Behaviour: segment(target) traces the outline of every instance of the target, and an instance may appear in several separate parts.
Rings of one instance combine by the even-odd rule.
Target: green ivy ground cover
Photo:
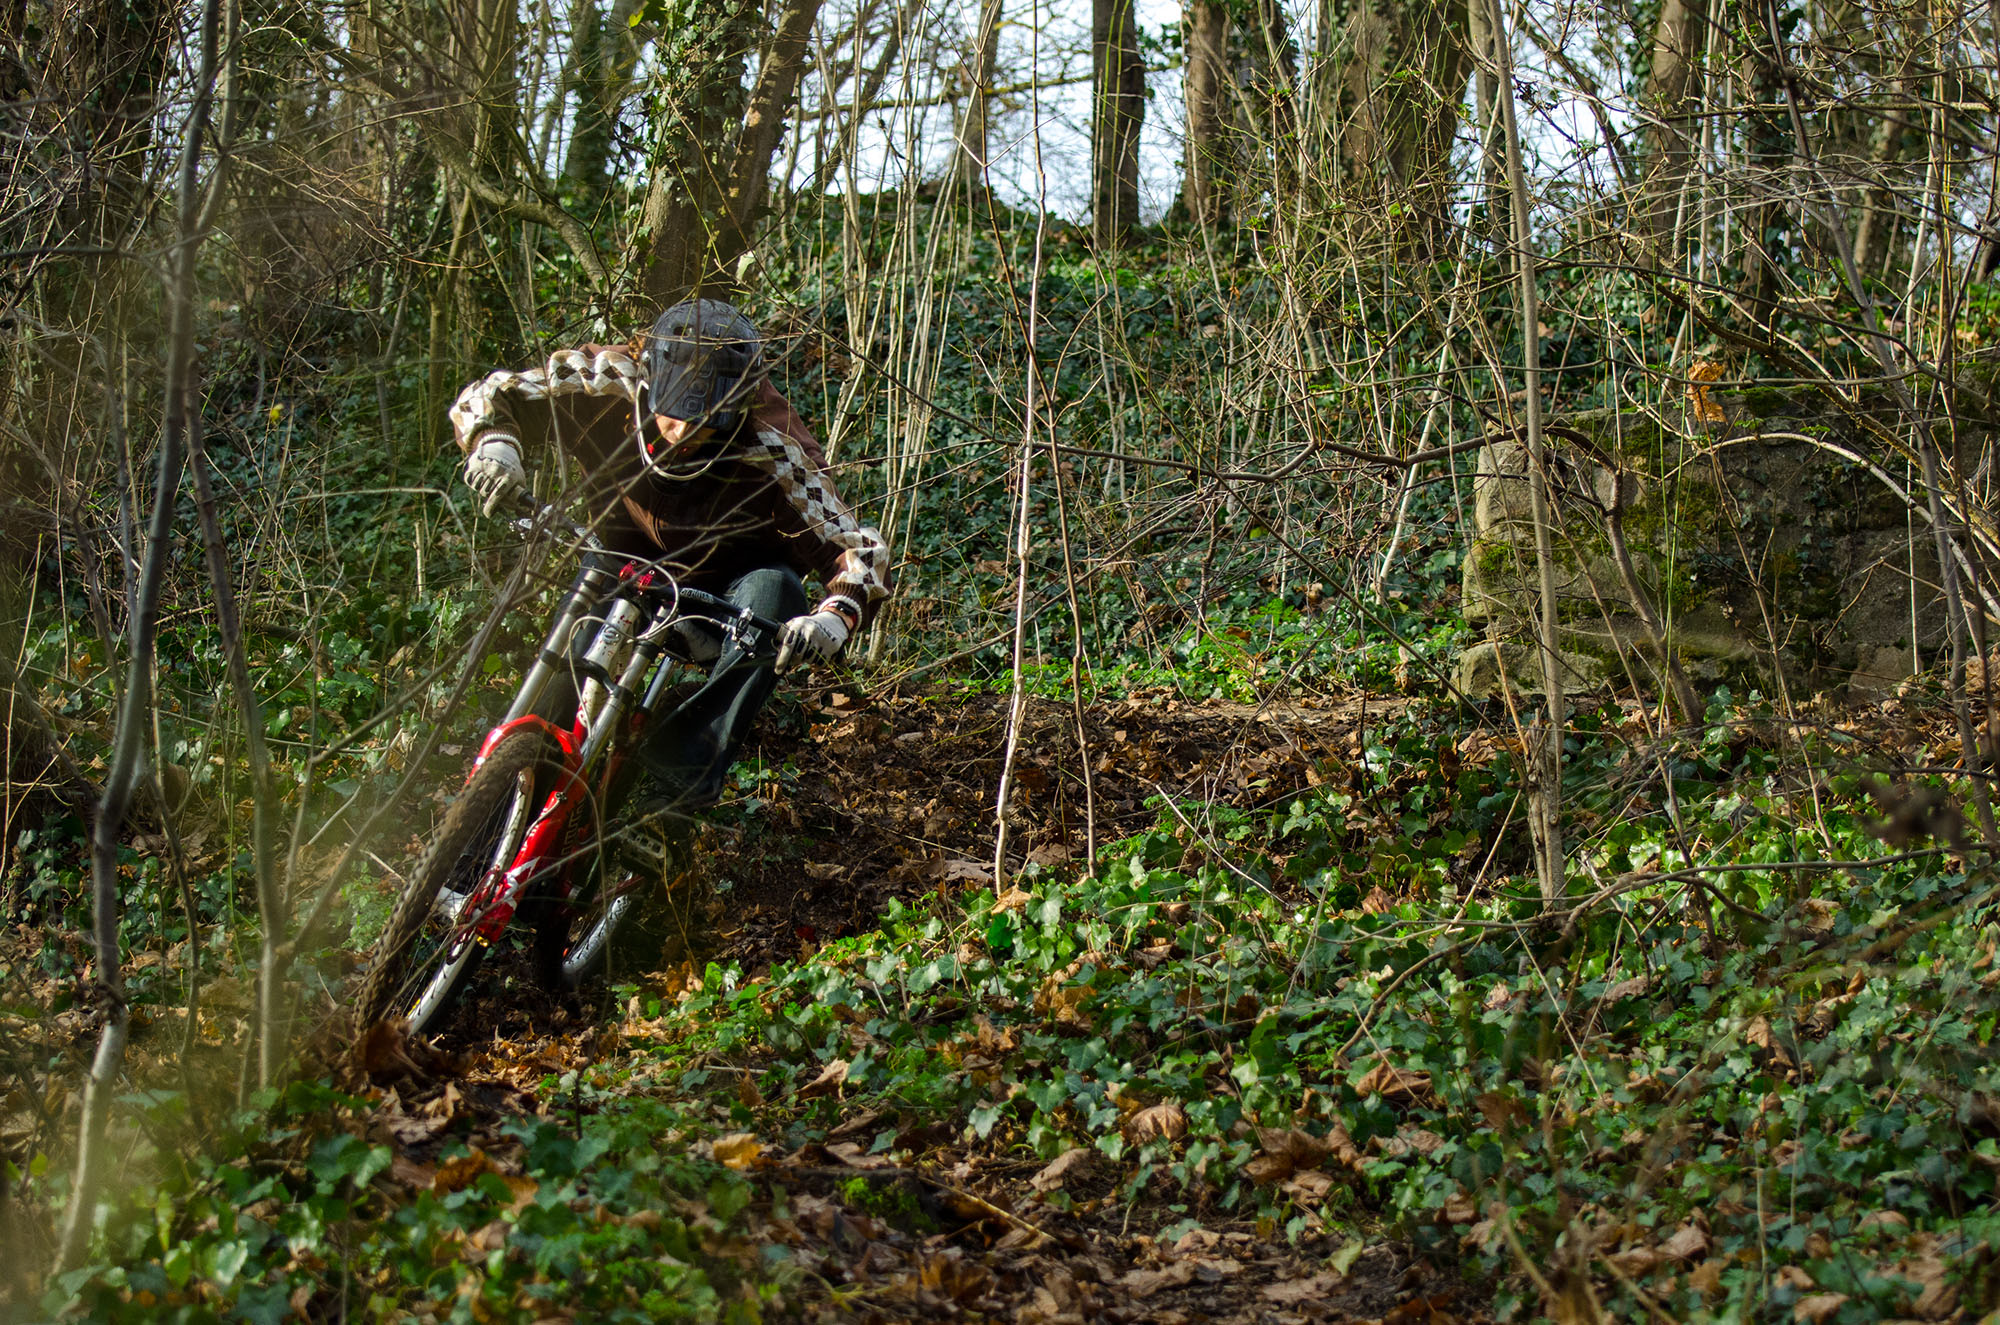
[[[1048,877],[958,906],[894,912],[881,933],[829,947],[811,962],[692,1000],[658,1070],[670,1095],[699,1097],[717,1061],[754,1068],[761,1097],[782,1101],[832,1077],[841,1089],[762,1120],[810,1136],[866,1109],[882,1112],[881,1148],[914,1123],[948,1121],[976,1140],[1046,1161],[1083,1146],[1118,1166],[1121,1200],[1159,1207],[1178,1227],[1249,1217],[1269,1236],[1335,1236],[1385,1229],[1491,1285],[1501,1319],[1531,1319],[1564,1294],[1601,1296],[1620,1319],[1653,1310],[1675,1320],[1936,1318],[2000,1305],[1993,1265],[2000,1077],[1990,1046],[2000,1014],[1999,920],[1988,871],[1969,877],[1931,854],[1851,870],[1735,870],[1671,879],[1691,864],[1882,858],[1866,806],[1829,791],[1808,817],[1719,725],[1678,759],[1679,823],[1626,817],[1583,849],[1571,894],[1549,913],[1519,883],[1454,887],[1448,862],[1469,836],[1431,832],[1412,786],[1409,850],[1387,870],[1338,844],[1355,796],[1333,791],[1224,828],[1227,843],[1164,830],[1106,852],[1096,879]],[[1468,818],[1507,789],[1492,769],[1464,771]],[[1373,863],[1377,889],[1357,907],[1353,886]]]
[[[1463,1275],[1505,1320],[1563,1316],[1562,1301],[1594,1296],[1615,1319],[1855,1321],[1993,1310],[2000,1088],[1991,1042],[2000,1020],[2000,925],[1990,877],[1943,848],[1888,849],[1858,783],[1789,784],[1743,712],[1718,704],[1700,735],[1646,746],[1582,723],[1571,756],[1572,894],[1546,909],[1519,878],[1518,777],[1506,748],[1473,725],[1412,716],[1380,731],[1347,780],[1254,812],[1164,806],[1160,829],[1102,851],[1096,874],[1034,872],[1004,889],[892,908],[880,928],[755,979],[711,967],[698,991],[645,1006],[620,1055],[541,1087],[541,1114],[505,1124],[507,1163],[491,1167],[455,1138],[415,1183],[398,1180],[397,1150],[366,1133],[367,1101],[303,1082],[163,1184],[131,1195],[90,1268],[46,1286],[45,1312],[89,1319],[271,1319],[336,1301],[379,1318],[534,1321],[552,1293],[599,1319],[752,1317],[797,1283],[783,1250],[759,1246],[756,1220],[784,1199],[767,1176],[706,1159],[702,1139],[740,1129],[785,1152],[825,1140],[835,1127],[903,1166],[927,1162],[908,1137],[1043,1163],[1080,1150],[1113,1179],[1095,1198],[1165,1236],[1225,1223],[1340,1258],[1387,1235]],[[1818,870],[1774,867],[1834,860],[1884,863]]]

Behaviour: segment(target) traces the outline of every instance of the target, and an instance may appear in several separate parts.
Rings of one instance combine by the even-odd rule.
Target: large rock
[[[1880,425],[1903,426],[1878,407],[1875,419],[1829,408],[1820,391],[1799,388],[1713,394],[1723,419],[1662,421],[1628,411],[1598,411],[1555,418],[1550,439],[1556,584],[1566,691],[1582,692],[1622,682],[1651,693],[1659,689],[1658,657],[1613,552],[1607,512],[1622,485],[1624,536],[1637,586],[1665,627],[1666,642],[1696,682],[1771,690],[1780,674],[1795,691],[1881,693],[1935,661],[1946,640],[1933,540],[1928,526],[1876,475],[1835,450],[1881,457]],[[1541,689],[1535,631],[1541,609],[1525,445],[1517,436],[1496,435],[1481,450],[1462,577],[1464,614],[1486,634],[1460,659],[1460,687],[1477,698],[1507,682],[1530,692]],[[1985,429],[1960,423],[1953,459],[1969,474],[1988,438]],[[1899,457],[1878,463],[1898,484],[1917,484]]]

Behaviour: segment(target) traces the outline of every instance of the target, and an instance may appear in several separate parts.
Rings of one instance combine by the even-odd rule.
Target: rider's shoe
[[[612,872],[618,878],[663,882],[677,873],[681,834],[679,817],[670,811],[656,810],[649,813],[646,806],[639,806],[617,831],[611,856]]]
[[[656,775],[651,782],[650,792],[634,805],[630,815],[631,821],[670,823],[711,807],[719,801],[723,790],[724,777],[722,771],[711,771],[695,778],[667,780]]]

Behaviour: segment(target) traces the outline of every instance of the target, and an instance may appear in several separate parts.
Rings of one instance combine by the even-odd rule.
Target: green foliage
[[[1496,1283],[1501,1316],[1526,1319],[1537,1300],[1520,1267],[1615,1255],[1677,1319],[1787,1318],[1800,1289],[1769,1286],[1785,1265],[1880,1312],[1907,1312],[1918,1290],[1892,1266],[1931,1253],[1956,1266],[1966,1300],[1993,1304],[1987,1253],[2000,1148],[1993,1135],[2000,915],[1985,883],[1920,859],[1826,871],[1732,869],[1689,882],[1667,876],[1686,867],[1877,856],[1864,805],[1823,788],[1820,816],[1806,814],[1738,710],[1719,703],[1699,738],[1652,752],[1678,797],[1680,822],[1629,812],[1632,747],[1585,730],[1571,764],[1605,816],[1554,919],[1517,881],[1478,880],[1499,847],[1518,785],[1509,758],[1441,760],[1450,732],[1388,729],[1368,751],[1357,783],[1296,798],[1269,812],[1216,814],[1194,835],[1179,821],[1105,852],[1096,878],[1035,877],[1029,891],[891,911],[880,933],[829,946],[809,962],[742,984],[713,973],[663,1054],[686,1066],[676,1093],[699,1098],[717,1059],[752,1067],[763,1098],[786,1099],[843,1061],[844,1099],[823,1096],[780,1112],[795,1138],[814,1136],[866,1106],[913,1124],[949,1119],[969,1140],[1047,1159],[1081,1144],[1120,1164],[1123,1199],[1204,1214],[1251,1214],[1294,1235],[1372,1220]],[[1269,1179],[1267,1131],[1298,1126],[1347,1159],[1332,1192]],[[1176,1104],[1186,1129],[1150,1130],[1134,1120],[1160,1103]],[[1856,958],[1888,933],[1900,934],[1883,956]],[[1949,924],[1908,927],[1921,914],[1946,914]],[[1684,1272],[1707,1261],[1716,1277],[1699,1283]]]
[[[460,1140],[448,1141],[436,1164],[418,1166],[340,1126],[372,1109],[371,1101],[302,1081],[262,1110],[243,1115],[235,1139],[194,1158],[184,1179],[164,1186],[105,1233],[100,1262],[56,1279],[41,1304],[51,1316],[94,1321],[216,1320],[276,1321],[342,1310],[367,1317],[529,1322],[562,1312],[601,1321],[755,1321],[788,1276],[784,1263],[739,1245],[751,1189],[724,1167],[686,1157],[684,1144],[704,1131],[698,1120],[659,1102],[610,1096],[568,1083],[566,1116],[508,1122],[498,1160]]]

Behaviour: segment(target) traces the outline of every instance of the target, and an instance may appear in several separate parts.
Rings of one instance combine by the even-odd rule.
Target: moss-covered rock
[[[1595,665],[1576,664],[1576,687],[1622,681],[1646,689],[1661,659],[1614,551],[1610,514],[1616,499],[1632,578],[1673,651],[1696,680],[1769,687],[1781,671],[1795,690],[1876,692],[1913,673],[1942,643],[1944,627],[1934,548],[1927,528],[1892,485],[1914,486],[1904,459],[1885,448],[1881,402],[1835,410],[1817,388],[1771,387],[1710,395],[1724,417],[1708,422],[1600,410],[1551,420],[1549,445],[1553,542],[1562,650]],[[1532,643],[1541,608],[1525,445],[1516,435],[1493,436],[1481,451],[1462,575],[1464,611],[1488,636],[1462,659],[1460,680],[1469,693],[1489,694],[1504,674],[1520,682],[1534,666]],[[1976,465],[1986,433],[1965,425],[1954,433],[1955,462]],[[1515,646],[1524,646],[1525,667],[1511,666]]]

